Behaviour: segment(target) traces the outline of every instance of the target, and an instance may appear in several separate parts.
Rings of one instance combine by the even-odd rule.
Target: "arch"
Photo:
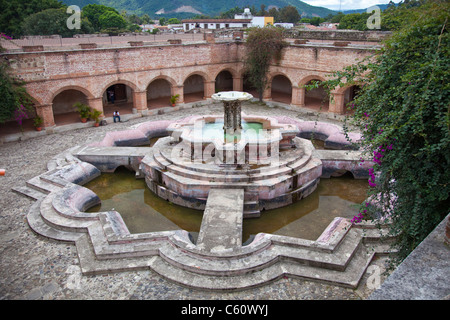
[[[116,109],[121,114],[129,114],[133,113],[133,109],[136,109],[135,104],[134,93],[138,91],[138,87],[133,83],[127,80],[116,80],[111,82],[106,86],[102,92],[103,114],[104,112],[105,117],[111,117]]]
[[[228,69],[224,69],[216,75],[215,80],[215,90],[216,92],[223,91],[233,91],[233,74]]]
[[[176,82],[171,82],[169,77],[160,76],[153,79],[148,85],[146,89],[147,95],[146,94],[147,100],[148,109],[152,109],[170,106],[170,98],[173,93],[173,88]]]
[[[185,79],[183,83],[183,101],[187,103],[192,102],[203,100],[205,96],[205,77],[200,73],[193,73]]]
[[[272,100],[288,104],[291,104],[292,100],[292,81],[285,74],[279,73],[273,75],[270,81],[270,85],[271,95]]]
[[[183,83],[185,83],[187,79],[195,75],[197,75],[201,76],[204,80],[205,82],[210,81],[208,73],[206,73],[202,71],[195,71],[190,73],[184,78]]]
[[[231,74],[233,78],[239,77],[240,76],[239,72],[238,72],[234,69],[230,67],[226,67],[226,68],[221,69],[215,73],[214,78],[215,80],[219,74],[226,71],[230,73]]]
[[[85,95],[87,99],[91,99],[95,97],[94,96],[89,90],[84,87],[76,85],[71,85],[67,86],[64,86],[51,93],[51,101],[53,101],[56,96],[62,92],[68,90],[75,90],[79,91]]]
[[[79,114],[76,107],[75,108],[75,103],[82,103],[88,106],[88,99],[87,90],[79,90],[79,87],[75,86],[70,86],[59,89],[54,93],[57,93],[53,96],[52,103],[52,107],[54,122],[56,126],[61,125],[79,122],[80,120]]]
[[[309,75],[303,78],[299,81],[299,87],[303,87],[305,85],[309,82],[313,80],[326,81],[326,80],[323,76],[315,74],[311,75]]]
[[[102,91],[99,93],[102,94],[111,86],[117,84],[124,84],[131,88],[134,91],[139,91],[139,89],[136,84],[128,80],[122,79],[116,79],[118,80],[111,81],[105,85],[104,84]]]
[[[166,75],[158,75],[150,80],[147,84],[146,88],[148,88],[149,85],[156,80],[161,79],[165,80],[170,83],[172,87],[173,87],[177,86],[177,82],[171,77]]]
[[[327,92],[323,86],[319,84],[319,87],[309,90],[305,89],[304,102],[305,107],[319,111],[326,112],[330,111],[329,110],[330,98]],[[316,80],[325,81],[314,77],[307,82],[302,85],[309,85],[312,81]]]

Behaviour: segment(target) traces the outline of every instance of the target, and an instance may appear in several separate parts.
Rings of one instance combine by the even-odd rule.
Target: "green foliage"
[[[374,157],[376,174],[370,180],[370,194],[378,198],[380,207],[371,206],[369,211],[373,217],[380,212],[387,214],[392,221],[391,234],[398,235],[394,246],[398,253],[392,263],[397,263],[405,258],[436,226],[449,213],[450,203],[450,111],[450,85],[448,81],[450,77],[450,40],[448,29],[450,6],[448,2],[436,0],[411,9],[410,15],[417,18],[397,32],[386,42],[384,48],[369,60],[335,73],[336,78],[326,82],[327,87],[332,88],[338,85],[357,83],[365,83],[360,93],[353,103],[354,115],[351,121],[363,131],[363,139],[359,145]]]
[[[89,21],[85,17],[81,22],[81,29],[69,29],[67,26],[67,19],[71,16],[66,12],[66,8],[62,8],[58,9],[47,9],[31,15],[26,18],[25,19],[22,25],[22,33],[25,35],[52,35],[57,34],[63,37],[71,37],[75,34],[82,33],[92,33],[93,29]]]
[[[280,22],[291,23],[298,23],[301,18],[301,17],[298,11],[294,6],[290,5],[279,10],[279,14],[278,18]]]
[[[250,29],[246,42],[247,54],[245,60],[245,65],[246,73],[251,84],[257,89],[259,96],[259,100],[262,101],[263,92],[266,88],[268,83],[267,74],[271,63],[275,60],[281,60],[281,50],[288,44],[283,39],[282,29],[271,26],[267,26],[263,28],[250,28]]]
[[[112,28],[123,29],[127,27],[127,23],[125,19],[119,14],[115,12],[111,11],[107,11],[100,15],[100,16],[98,20],[101,30],[108,29]]]
[[[103,28],[100,22],[100,17],[107,12],[111,12],[115,13],[119,16],[119,12],[116,9],[102,5],[94,4],[90,4],[85,6],[82,8],[82,16],[87,18],[90,22],[95,31],[99,31]]]
[[[363,12],[365,13],[355,13],[344,15],[340,20],[339,24],[338,29],[349,29],[363,31],[368,30],[367,25],[367,21],[371,14],[367,13]]]
[[[102,114],[102,112],[96,109],[93,109],[89,111],[89,115],[88,117],[93,120],[97,123],[99,122],[99,119]]]
[[[38,12],[48,9],[66,8],[59,0],[0,0],[0,30],[6,34],[16,37],[23,35],[22,28],[22,24],[26,17]]]
[[[2,102],[0,105],[0,123],[4,123],[14,118],[14,114],[18,109],[24,108],[28,111],[31,111],[32,107],[32,100],[30,96],[23,87],[24,83],[10,76],[8,72],[9,67],[7,62],[0,62],[0,95]]]
[[[91,111],[90,107],[80,102],[78,102],[74,104],[74,106],[78,111],[81,119],[86,119],[90,117]]]

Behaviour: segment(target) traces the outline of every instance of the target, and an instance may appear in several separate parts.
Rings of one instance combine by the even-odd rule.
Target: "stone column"
[[[204,99],[211,98],[211,97],[215,92],[215,81],[205,81],[204,84]]]
[[[292,87],[292,100],[291,104],[294,105],[302,107],[306,106],[305,105],[305,88],[301,87]]]
[[[147,103],[147,91],[137,92],[139,91],[134,91],[133,94],[133,108],[139,113],[146,112],[148,108]]]
[[[91,109],[95,109],[103,113],[101,115],[100,117],[103,118],[104,116],[103,101],[102,97],[98,97],[100,98],[94,98],[88,99],[88,104]]]
[[[331,93],[331,97],[329,107],[329,112],[331,112],[339,114],[343,114],[344,112],[344,94],[342,93]]]
[[[177,104],[184,103],[184,86],[173,86],[172,89],[172,95],[174,95],[178,94],[179,96],[177,103]]]
[[[241,77],[236,77],[238,78],[233,78],[233,91],[241,91],[242,93],[243,89],[243,78]]]
[[[54,127],[55,125],[54,116],[52,106],[54,104],[50,103],[52,104],[42,105],[36,106],[36,112],[39,117],[43,119],[43,127],[46,128]]]

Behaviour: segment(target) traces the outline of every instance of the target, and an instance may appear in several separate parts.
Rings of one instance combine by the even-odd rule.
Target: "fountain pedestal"
[[[241,101],[237,100],[233,101],[223,101],[224,107],[224,125],[223,129],[227,135],[233,134],[242,130],[241,117]]]
[[[212,95],[212,99],[218,101],[222,101],[224,106],[224,127],[223,127],[225,135],[231,135],[239,132],[242,130],[241,117],[241,102],[244,101],[249,100],[254,97],[250,94],[245,92],[231,91],[224,91]]]

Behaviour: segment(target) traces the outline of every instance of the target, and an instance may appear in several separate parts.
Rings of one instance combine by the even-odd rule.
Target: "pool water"
[[[250,122],[242,121],[242,131],[239,133],[230,134],[230,133],[225,134],[223,129],[224,123],[219,121],[212,123],[206,123],[203,125],[201,133],[203,138],[205,138],[209,141],[210,140],[216,139],[228,141],[239,141],[244,135],[247,140],[255,140],[259,137],[264,137],[269,133],[261,130],[263,129],[263,123],[254,122]],[[195,130],[193,134],[197,134]]]
[[[315,192],[300,201],[289,206],[278,209],[263,211],[260,218],[244,219],[242,239],[244,243],[250,237],[260,232],[270,233],[307,239],[315,241],[335,217],[343,217],[352,218],[358,211],[357,205],[365,200],[368,185],[366,180],[355,180],[347,175],[342,177],[321,180]],[[183,229],[193,233],[199,233],[203,212],[198,210],[190,209],[173,204],[156,196],[147,187],[144,180],[135,178],[135,173],[120,167],[114,174],[104,174],[85,185],[99,196],[102,201],[100,205],[90,208],[88,212],[96,212],[114,210],[120,212],[128,228],[131,233],[140,233]]]

